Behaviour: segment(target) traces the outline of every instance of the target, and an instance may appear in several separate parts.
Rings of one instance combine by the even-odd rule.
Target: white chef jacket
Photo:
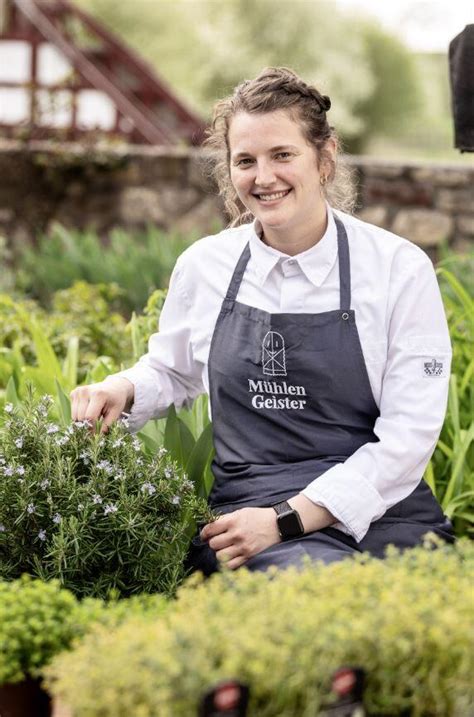
[[[380,441],[365,444],[343,462],[331,468],[309,484],[302,493],[315,503],[328,509],[339,521],[333,526],[361,541],[373,521],[381,517],[386,510],[409,495],[419,482],[435,447],[445,414],[450,371],[451,349],[445,314],[433,266],[427,255],[411,242],[347,214],[336,211],[346,228],[350,252],[353,309],[372,392],[380,413],[373,430]],[[195,397],[209,390],[208,361],[211,340],[218,315],[236,264],[246,244],[250,243],[251,256],[238,293],[237,301],[271,313],[318,313],[339,309],[339,273],[337,257],[337,232],[333,214],[328,210],[328,225],[322,240],[306,251],[291,257],[264,244],[259,237],[261,227],[257,221],[198,240],[179,257],[171,277],[168,295],[161,314],[158,332],[150,337],[148,351],[133,367],[119,373],[135,385],[135,397],[129,421],[130,430],[137,431],[150,418],[164,416],[170,405],[190,405]]]

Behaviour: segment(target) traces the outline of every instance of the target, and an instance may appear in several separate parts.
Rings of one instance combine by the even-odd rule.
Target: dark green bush
[[[195,497],[194,484],[172,463],[165,448],[150,456],[142,452],[140,440],[126,432],[124,425],[115,424],[107,435],[91,432],[86,423],[73,423],[66,427],[55,424],[49,414],[50,401],[47,395],[37,402],[30,396],[21,407],[5,406],[6,418],[0,432],[0,578],[15,579],[25,572],[43,579],[58,578],[62,585],[81,595],[107,596],[112,589],[125,596],[141,592],[162,592],[171,595],[184,576],[183,564],[189,543],[189,532],[196,520],[207,522],[210,513],[204,500]]]

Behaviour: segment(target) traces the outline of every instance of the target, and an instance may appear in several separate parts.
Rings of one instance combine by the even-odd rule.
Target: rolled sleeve
[[[388,351],[384,371],[379,413],[373,429],[379,441],[365,444],[344,462],[333,467],[307,486],[303,494],[313,501],[329,510],[339,522],[333,526],[351,535],[359,542],[366,534],[372,522],[380,518],[391,507],[408,496],[417,486],[432,455],[444,420],[448,394],[451,357],[451,348],[445,314],[434,270],[430,261],[419,249],[400,257],[398,265],[393,267],[395,277],[389,296],[387,316]]]

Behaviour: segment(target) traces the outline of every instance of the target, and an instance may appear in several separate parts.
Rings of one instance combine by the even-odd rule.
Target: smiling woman
[[[188,566],[211,574],[224,560],[232,570],[244,565],[252,570],[299,565],[305,556],[328,563],[365,551],[382,558],[389,542],[402,549],[418,544],[429,530],[452,541],[452,528],[422,476],[437,441],[446,408],[451,351],[445,316],[432,264],[422,250],[402,238],[357,219],[340,207],[351,207],[353,195],[338,177],[338,141],[327,117],[331,100],[286,68],[266,68],[256,79],[241,83],[230,97],[218,101],[206,145],[214,150],[215,174],[231,220],[231,228],[192,244],[177,261],[160,321],[160,331],[150,338],[149,351],[135,366],[94,386],[78,388],[73,394],[73,417],[77,420],[103,418],[107,426],[125,409],[130,408],[129,427],[136,431],[151,417],[165,415],[170,406],[187,405],[203,391],[209,393],[215,451],[212,467],[214,482],[208,501],[220,517],[196,535]]]

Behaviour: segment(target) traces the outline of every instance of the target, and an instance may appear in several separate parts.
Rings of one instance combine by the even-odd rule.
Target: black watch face
[[[303,534],[303,530],[297,513],[292,512],[288,512],[279,516],[278,521],[279,528],[282,536],[286,538],[299,536]]]

